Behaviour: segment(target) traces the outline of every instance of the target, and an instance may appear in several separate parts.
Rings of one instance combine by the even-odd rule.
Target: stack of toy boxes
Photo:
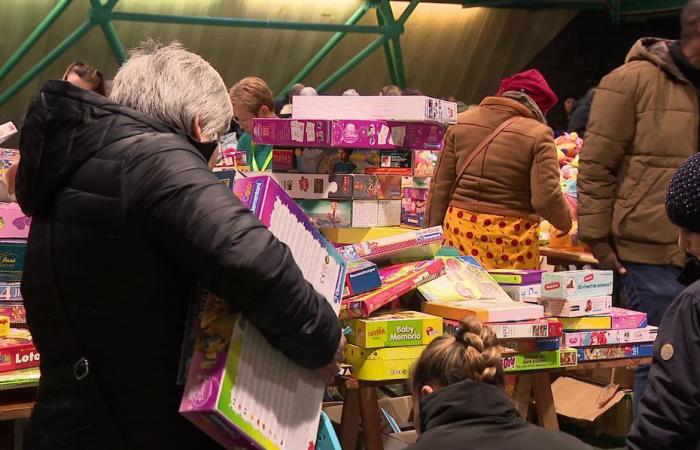
[[[275,152],[292,150],[293,165],[284,169],[272,165],[275,172],[282,170],[289,173],[274,173],[274,177],[300,204],[317,226],[325,228],[336,227],[364,228],[399,225],[402,221],[402,194],[412,195],[414,191],[403,191],[402,176],[412,180],[415,174],[426,187],[442,145],[444,124],[456,123],[456,104],[426,97],[339,97],[294,97],[293,119],[253,119],[253,139],[258,144],[276,145]],[[411,214],[422,216],[424,206],[420,196],[412,203],[418,203]]]
[[[527,301],[536,301],[544,307],[546,316],[555,317],[564,324],[563,346],[576,349],[579,361],[630,358],[651,356],[653,342],[656,337],[657,329],[647,325],[647,318],[645,313],[612,307],[613,274],[609,271],[584,270],[578,271],[544,273],[542,280],[542,296],[535,299],[528,298]]]
[[[342,300],[340,315],[348,334],[349,345],[345,360],[353,366],[353,374],[360,380],[386,380],[407,378],[410,368],[427,344],[442,333],[442,318],[414,311],[399,311],[399,299],[415,290],[419,286],[444,274],[444,262],[440,259],[433,259],[442,241],[441,226],[430,229],[410,231],[394,236],[342,247],[338,250],[348,261],[348,267],[358,276],[370,281],[374,289],[366,289],[367,284],[356,282],[362,289],[351,286],[351,294]],[[379,286],[374,282],[376,264],[387,265],[379,270]],[[350,278],[354,274],[349,272],[346,279]]]
[[[500,269],[496,269],[489,272],[496,282],[500,284],[508,295],[514,300],[522,303],[526,297],[538,297],[541,293],[542,270],[522,270]]]
[[[468,316],[476,317],[491,326],[496,333],[502,348],[502,361],[506,373],[540,369],[556,368],[576,365],[576,351],[560,349],[560,339],[562,335],[562,325],[559,321],[543,319],[543,307],[540,305],[517,302],[510,298],[487,271],[472,257],[446,257],[447,275],[420,287],[419,291],[425,299],[422,311],[444,317],[445,332],[453,333],[457,330],[461,319]]]

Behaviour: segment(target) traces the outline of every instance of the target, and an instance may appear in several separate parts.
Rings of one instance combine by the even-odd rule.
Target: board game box
[[[348,344],[346,355],[346,362],[352,366],[353,375],[359,380],[373,381],[382,380],[404,379],[408,378],[412,367],[426,347],[425,345],[370,349],[363,348],[352,344]]]
[[[542,279],[543,270],[524,270],[502,269],[493,269],[488,271],[496,282],[502,285],[506,285],[517,286],[539,284],[541,283]]]
[[[567,299],[582,298],[612,295],[613,289],[613,275],[611,271],[593,270],[583,270],[579,271],[549,272],[542,273],[542,296],[546,297]]]
[[[634,358],[649,357],[653,355],[653,344],[617,344],[619,345],[576,348],[579,361],[587,361],[604,360],[630,358]]]
[[[470,316],[476,317],[484,322],[493,322],[522,321],[543,318],[543,307],[539,305],[517,302],[510,300],[506,303],[502,301],[490,299],[483,299],[481,300],[462,300],[447,302],[439,302],[435,301],[423,303],[422,308],[423,312],[449,319],[460,320],[465,317]]]
[[[426,345],[439,336],[443,335],[443,327],[442,318],[414,311],[398,311],[396,312],[384,312],[368,318],[349,319],[344,321],[344,326],[349,326],[352,331],[347,337],[348,342],[364,348],[394,347],[403,346]]]
[[[342,256],[348,260],[362,258],[377,262],[386,262],[392,260],[415,260],[428,259],[434,257],[441,245],[444,238],[441,225],[430,228],[410,231],[397,235],[358,243],[341,247],[338,250]]]
[[[574,349],[559,349],[561,350],[516,354],[503,354],[501,359],[504,370],[507,373],[535,370],[556,369],[566,367],[572,367],[577,365],[577,351]]]
[[[377,266],[373,263],[365,260],[354,260],[347,263],[345,285],[343,297],[356,296],[379,288],[382,284]]]
[[[419,292],[428,302],[435,301],[447,302],[468,299],[493,299],[509,304],[514,302],[505,292],[481,266],[473,265],[458,257],[444,257],[446,275],[423,285],[419,288]]]
[[[648,326],[643,328],[614,330],[594,331],[565,332],[563,338],[563,345],[567,347],[582,347],[599,346],[617,344],[625,344],[654,342],[658,334],[658,328],[653,326]]]
[[[549,316],[562,317],[580,317],[590,315],[597,315],[610,313],[612,306],[612,296],[600,296],[596,297],[573,299],[556,299],[544,297],[538,298],[538,303],[544,307],[545,314]]]
[[[499,340],[503,340],[541,338],[557,338],[562,336],[563,332],[563,325],[559,320],[553,319],[538,319],[529,321],[502,323],[489,323],[487,324],[495,333]],[[444,319],[443,323],[444,329],[446,334],[453,334],[459,326],[459,320]]]

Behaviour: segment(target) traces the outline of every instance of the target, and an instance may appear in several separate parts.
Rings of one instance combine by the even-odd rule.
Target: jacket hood
[[[445,387],[427,396],[421,401],[420,416],[421,430],[426,431],[438,426],[463,421],[492,423],[497,422],[505,423],[522,420],[501,387],[468,379]]]
[[[21,157],[17,179],[17,198],[24,212],[30,215],[41,211],[84,163],[102,149],[124,139],[133,139],[135,144],[144,134],[161,133],[178,135],[183,141],[183,146],[192,145],[207,161],[216,144],[201,144],[163,123],[135,110],[111,101],[106,97],[77,87],[65,81],[53,80],[45,83],[30,105],[20,136],[20,151]]]
[[[633,45],[626,58],[626,63],[634,61],[649,61],[656,65],[673,77],[680,80],[685,80],[685,78],[674,62],[670,52],[670,45],[675,41],[656,38],[645,37],[640,39]]]

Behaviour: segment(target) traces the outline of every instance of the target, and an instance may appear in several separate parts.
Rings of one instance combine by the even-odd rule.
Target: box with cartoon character
[[[414,164],[413,177],[432,177],[436,167],[439,156],[439,152],[427,150],[416,150],[414,156]]]
[[[338,174],[352,174],[350,173],[362,174],[370,172],[374,169],[379,167],[380,161],[379,150],[337,149],[331,149],[311,148],[296,151],[296,170],[301,173]]]
[[[270,345],[261,333],[241,316],[234,313],[227,302],[210,295],[201,314],[200,328],[180,408],[180,412],[227,449],[245,448],[266,449],[312,448],[316,440],[322,399],[325,386],[314,372],[298,366]],[[270,177],[253,177],[236,180],[233,191],[241,200],[277,238],[288,246],[303,275],[337,312],[341,299],[345,274],[345,262],[330,244],[310,222],[292,199]]]
[[[19,302],[15,303],[9,302],[0,302],[0,316],[8,317],[13,325],[27,325],[26,315],[26,311],[23,303]]]
[[[365,173],[372,174],[396,175],[407,176],[412,175],[413,169],[413,150],[380,150],[380,162],[379,167],[369,167],[365,169]]]
[[[443,126],[432,123],[401,122],[378,120],[315,120],[301,119],[255,118],[253,122],[253,138],[256,143],[283,146],[385,149],[406,148],[421,150],[438,150],[442,149],[443,133]]]
[[[315,227],[320,228],[344,228],[352,226],[352,200],[298,200],[299,205]]]
[[[494,299],[507,304],[514,302],[485,270],[456,257],[444,257],[446,269],[446,275],[423,285],[418,290],[427,301],[438,301],[447,302],[468,299],[478,300],[483,299]]]
[[[0,239],[27,239],[31,222],[31,219],[24,214],[17,203],[0,203]]]
[[[586,361],[605,360],[631,358],[651,357],[653,353],[653,344],[619,344],[619,345],[596,347],[580,348],[575,349],[577,352],[579,361]]]
[[[376,314],[371,317],[345,320],[343,326],[350,326],[352,330],[351,334],[347,336],[348,342],[366,348],[395,347],[421,345],[426,345],[439,336],[443,334],[442,318],[414,311],[398,311],[396,312],[385,312]]]
[[[658,334],[658,328],[653,326],[649,326],[642,328],[595,331],[565,332],[563,338],[563,344],[567,347],[586,347],[608,345],[619,344],[642,343],[654,342]]]
[[[402,196],[401,176],[395,175],[377,175],[377,198],[380,200],[401,200]]]

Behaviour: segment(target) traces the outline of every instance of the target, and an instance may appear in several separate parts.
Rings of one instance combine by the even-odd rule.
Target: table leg
[[[537,373],[532,375],[533,379],[533,387],[536,404],[536,408],[540,426],[546,429],[555,430],[559,430],[559,426],[554,403],[549,376],[547,373]]]
[[[359,389],[347,389],[345,395],[341,419],[340,430],[340,439],[342,450],[357,450],[358,431],[360,424],[360,412]]]
[[[359,390],[360,404],[360,410],[365,448],[365,450],[383,450],[383,446],[381,429],[379,411],[377,392],[376,388],[371,386],[360,386]]]
[[[533,379],[532,375],[527,375],[523,374],[518,376],[515,387],[515,398],[516,408],[523,419],[527,419],[530,403],[533,385]]]

